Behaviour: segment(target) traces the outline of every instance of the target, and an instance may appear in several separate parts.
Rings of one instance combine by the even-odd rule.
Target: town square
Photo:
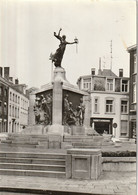
[[[137,76],[136,1],[132,0],[101,0],[97,1],[83,0],[60,1],[36,0],[1,0],[0,5],[1,45],[0,84],[0,195],[7,194],[20,194],[75,195],[80,194],[105,195],[109,194],[136,195],[136,159],[137,99]]]

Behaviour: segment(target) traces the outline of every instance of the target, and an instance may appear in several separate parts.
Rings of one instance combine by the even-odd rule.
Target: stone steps
[[[34,148],[39,147],[40,144],[41,146],[41,144],[45,143],[44,149],[47,143],[47,149],[48,147],[48,137],[47,135],[43,135],[42,133],[42,135],[30,134],[22,134],[14,133],[12,134],[8,134],[8,138],[7,136],[6,140],[1,140],[1,144],[5,144],[5,146],[14,147],[19,147]]]
[[[52,177],[57,177],[62,178],[66,176],[66,170],[65,166],[66,162],[66,156],[65,154],[45,153],[40,153],[22,152],[0,152],[0,174],[10,175],[14,175],[33,176]]]
[[[0,157],[0,162],[3,163],[7,163],[5,162],[10,163],[19,163],[34,164],[39,164],[54,165],[65,165],[65,159],[52,159],[52,162],[51,159],[41,159],[25,158],[16,158],[4,157]]]
[[[65,172],[65,165],[53,165],[37,164],[32,164],[16,163],[2,163],[4,162],[0,163],[0,169],[12,169],[27,170],[42,170],[47,171],[51,170],[49,171],[54,171]]]
[[[66,173],[64,172],[52,171],[48,171],[32,170],[24,170],[8,169],[0,169],[0,175],[12,175],[27,176],[32,176],[43,177],[58,178],[64,178],[66,177]]]
[[[30,143],[26,144],[22,143],[2,143],[0,144],[1,146],[4,145],[2,146],[13,147],[21,147],[32,148],[36,148],[36,144],[32,144]]]
[[[0,157],[10,157],[14,158],[12,157],[17,158],[28,158],[43,159],[65,159],[66,155],[64,154],[47,153],[38,153],[22,152],[0,152]]]

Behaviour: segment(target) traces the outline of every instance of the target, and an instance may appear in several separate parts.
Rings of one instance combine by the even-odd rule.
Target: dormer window
[[[83,84],[83,88],[89,90],[91,90],[91,79],[84,79]]]
[[[128,92],[128,80],[122,80],[122,92]]]
[[[107,79],[107,90],[109,91],[113,91],[113,79]]]

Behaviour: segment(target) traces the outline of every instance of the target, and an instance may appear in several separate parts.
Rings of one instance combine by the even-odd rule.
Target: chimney
[[[123,69],[119,69],[119,77],[123,77]]]
[[[13,77],[9,77],[9,81],[13,82]]]
[[[1,66],[0,69],[0,76],[2,77],[3,68]]]
[[[19,84],[19,80],[17,79],[15,79],[15,84],[18,85]]]
[[[10,67],[4,67],[4,78],[8,80],[9,80],[9,77]]]
[[[91,75],[95,75],[95,68],[91,68]]]
[[[98,75],[101,75],[102,74],[101,65],[101,56],[99,59],[99,66]]]

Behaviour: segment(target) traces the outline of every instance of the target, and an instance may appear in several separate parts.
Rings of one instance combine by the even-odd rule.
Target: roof
[[[26,94],[25,94],[15,87],[18,86],[12,83],[6,79],[0,76],[0,81],[1,81],[6,84],[9,88],[11,88],[21,94],[27,98],[28,98]],[[21,85],[26,86],[25,84],[21,84]]]
[[[119,77],[117,75],[113,73],[110,69],[103,69],[103,71],[101,71],[101,75],[104,76],[108,76]]]
[[[128,53],[129,52],[133,50],[136,50],[137,49],[137,45],[135,45],[137,44],[133,45],[127,48]]]

